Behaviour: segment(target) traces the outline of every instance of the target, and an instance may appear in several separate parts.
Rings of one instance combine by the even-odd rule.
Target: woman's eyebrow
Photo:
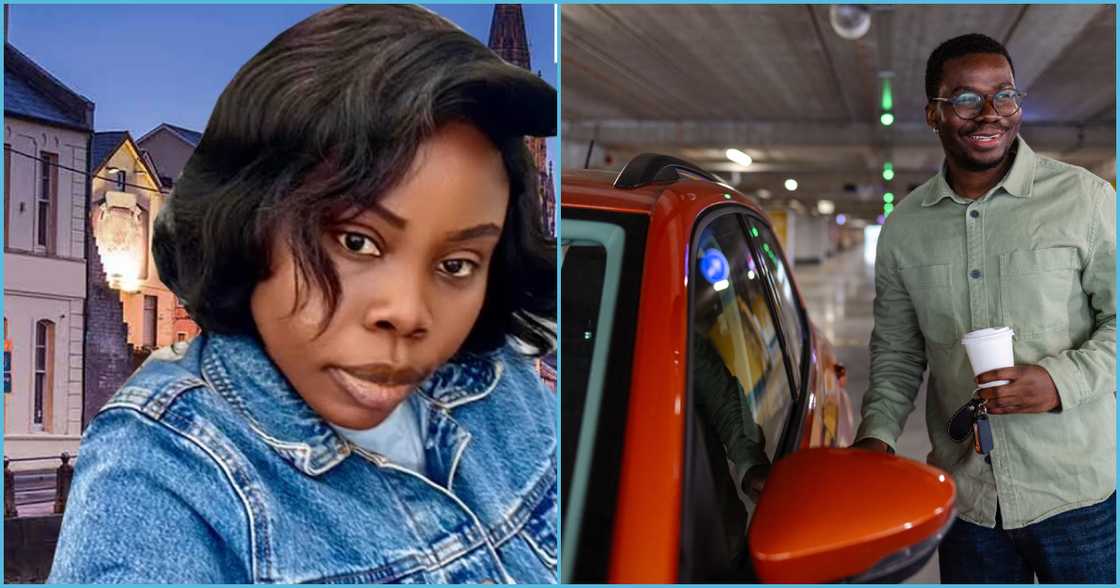
[[[407,225],[407,221],[403,218],[393,213],[376,203],[375,203],[370,206],[370,210],[371,210],[395,228],[402,231]]]
[[[473,227],[449,233],[447,239],[450,241],[463,241],[486,236],[500,236],[501,232],[501,228],[497,225],[493,223],[485,223]]]

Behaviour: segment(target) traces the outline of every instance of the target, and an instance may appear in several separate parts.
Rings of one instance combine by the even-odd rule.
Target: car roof
[[[651,183],[632,189],[615,188],[614,183],[619,173],[603,170],[569,170],[562,173],[561,192],[561,206],[569,208],[595,209],[647,215],[652,215],[660,197],[667,189],[694,194],[704,200],[726,199],[726,195],[731,194],[733,200],[765,216],[763,211],[756,201],[727,186],[696,177],[686,173],[674,182]]]

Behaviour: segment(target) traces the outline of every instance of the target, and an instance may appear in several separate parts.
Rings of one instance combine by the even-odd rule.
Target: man
[[[941,172],[911,193],[891,214],[879,239],[876,266],[875,325],[871,341],[871,383],[863,403],[856,447],[891,452],[915,401],[925,368],[929,367],[927,422],[932,447],[929,462],[951,472],[958,488],[958,518],[939,548],[942,582],[1050,582],[1115,583],[1115,348],[1115,190],[1083,169],[1036,155],[1018,134],[1024,94],[1016,88],[1012,61],[1003,45],[983,35],[970,34],[946,41],[931,54],[926,70],[927,124],[941,141],[946,160]],[[974,376],[960,339],[970,330],[1006,326],[1014,329],[1015,366]],[[986,402],[995,446],[988,458],[975,452],[972,442],[954,443],[946,431],[950,418],[976,394]],[[977,391],[977,385],[998,380],[1010,383]]]

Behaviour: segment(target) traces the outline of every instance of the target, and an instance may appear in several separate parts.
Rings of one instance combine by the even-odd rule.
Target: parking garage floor
[[[859,420],[858,410],[869,381],[869,354],[868,345],[873,325],[872,305],[874,297],[874,280],[873,259],[861,246],[836,254],[819,264],[795,264],[794,273],[812,318],[833,344],[839,359],[848,369],[848,391],[852,400],[857,425]],[[908,420],[896,449],[898,454],[924,463],[930,447],[926,429],[924,408],[926,391],[924,384],[915,403],[916,408]],[[908,580],[909,583],[940,583],[936,553],[923,569]]]

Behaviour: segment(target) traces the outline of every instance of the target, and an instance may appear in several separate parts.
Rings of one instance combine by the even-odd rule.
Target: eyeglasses
[[[963,92],[951,98],[944,98],[938,97],[930,99],[931,102],[946,102],[950,104],[958,117],[965,120],[971,120],[980,116],[984,108],[985,101],[989,99],[987,96],[974,92]],[[1014,115],[1020,110],[1025,93],[1015,89],[1000,90],[990,97],[990,101],[996,113],[1004,118]]]

